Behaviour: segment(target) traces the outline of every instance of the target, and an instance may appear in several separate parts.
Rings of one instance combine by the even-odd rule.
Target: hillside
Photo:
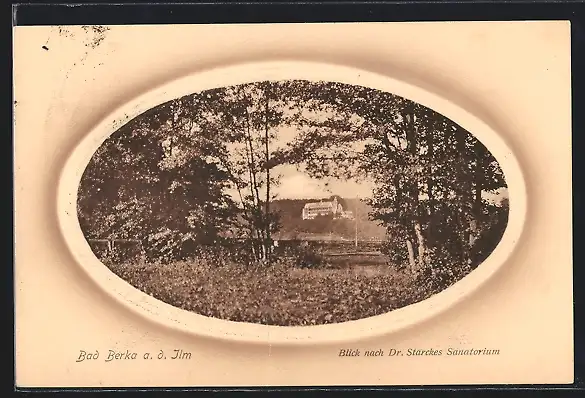
[[[272,210],[277,211],[280,215],[281,228],[274,238],[279,239],[317,239],[354,240],[356,233],[356,220],[342,219],[334,219],[330,217],[318,217],[313,220],[302,220],[302,209],[306,203],[318,201],[313,199],[282,199],[273,201],[271,205]],[[366,203],[358,199],[338,198],[345,210],[351,210],[357,217],[357,232],[358,240],[380,240],[385,238],[385,228],[380,226],[374,221],[369,220],[368,215],[371,209]],[[324,201],[330,198],[323,198]]]

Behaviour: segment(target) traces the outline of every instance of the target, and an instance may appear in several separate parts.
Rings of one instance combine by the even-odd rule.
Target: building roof
[[[314,202],[312,203],[306,203],[304,207],[306,209],[328,209],[333,207],[333,202]]]

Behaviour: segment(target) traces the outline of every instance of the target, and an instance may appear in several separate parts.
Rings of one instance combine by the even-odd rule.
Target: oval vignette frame
[[[324,63],[292,61],[268,61],[233,65],[207,70],[173,80],[142,95],[113,112],[82,139],[69,156],[61,173],[58,189],[57,211],[61,232],[76,261],[97,284],[120,303],[151,321],[191,334],[241,342],[278,344],[305,343],[337,343],[387,334],[412,326],[444,311],[477,289],[503,266],[517,244],[523,229],[526,212],[526,198],[525,181],[518,161],[502,138],[480,119],[444,98],[421,88],[387,76],[347,66]],[[287,79],[331,81],[367,87],[391,93],[419,103],[443,115],[462,127],[484,144],[498,162],[508,185],[509,203],[508,223],[502,238],[493,252],[469,274],[446,289],[422,301],[380,315],[347,322],[312,326],[277,326],[229,321],[205,316],[172,306],[146,294],[114,274],[94,255],[82,232],[77,215],[77,192],[84,171],[94,153],[111,134],[141,113],[175,98],[209,89],[265,80],[283,80]]]

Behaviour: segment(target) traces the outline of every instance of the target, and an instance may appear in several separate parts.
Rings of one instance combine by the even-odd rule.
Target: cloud
[[[319,181],[299,172],[294,174],[282,177],[282,178],[278,187],[274,189],[279,198],[309,198],[313,199],[327,197],[334,193],[326,187],[325,183]]]
[[[274,188],[273,192],[277,194],[279,198],[283,199],[287,198],[292,199],[296,198],[317,199],[328,197],[332,195],[338,195],[345,198],[353,198],[358,196],[363,198],[371,196],[373,189],[373,184],[369,182],[359,182],[352,180],[324,179],[322,180],[312,178],[294,167],[289,167],[285,166],[279,170],[281,177],[279,186]]]
[[[360,182],[352,180],[322,179],[316,179],[299,170],[295,166],[287,165],[278,166],[274,172],[280,176],[279,185],[271,185],[271,195],[277,195],[276,199],[318,199],[327,198],[333,195],[338,195],[344,198],[365,198],[371,196],[374,186],[372,182]],[[238,194],[236,189],[231,189],[227,192],[234,200],[238,200]],[[260,189],[260,194],[263,198],[266,192],[264,189]]]

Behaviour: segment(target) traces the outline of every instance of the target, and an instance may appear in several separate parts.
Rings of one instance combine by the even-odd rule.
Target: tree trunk
[[[406,116],[407,124],[406,132],[408,144],[408,148],[412,163],[411,166],[414,169],[411,174],[411,179],[409,186],[409,216],[412,221],[417,242],[418,265],[422,266],[426,250],[425,243],[422,233],[419,216],[419,180],[420,156],[418,152],[418,145],[419,133],[414,110],[410,108]]]
[[[266,233],[265,252],[265,259],[270,259],[272,246],[271,239],[271,229],[270,206],[270,168],[269,163],[270,159],[269,146],[269,123],[268,118],[269,104],[268,89],[265,92],[265,148],[266,188],[265,215],[264,224]]]
[[[416,266],[415,257],[413,247],[411,241],[408,239],[406,239],[406,243],[408,252],[409,266],[409,270],[413,275],[417,267]]]
[[[400,175],[399,173],[395,173],[393,182],[396,190],[394,201],[394,208],[393,210],[398,217],[402,217],[403,216],[402,211],[402,203],[404,195],[403,190],[402,192],[403,188],[401,185],[401,180]],[[357,206],[356,208],[356,213],[357,211]],[[357,213],[355,216],[357,217]]]
[[[251,223],[250,227],[251,239],[252,239],[251,243],[253,258],[257,261],[261,259],[259,254],[256,249],[257,240],[261,240],[261,237],[257,227],[257,206],[256,197],[254,189],[254,182],[252,162],[250,153],[252,149],[249,139],[248,135],[246,135],[246,156],[248,164],[249,185],[250,193],[252,200],[252,205],[250,209],[246,211],[248,214],[250,224]]]
[[[254,260],[258,260],[258,254],[256,253],[256,249],[254,240],[252,237],[251,248],[251,249],[253,257]]]
[[[474,219],[473,218],[470,222],[469,245],[470,248],[472,248],[478,237],[479,228],[478,224],[478,220]]]
[[[426,136],[427,135],[428,154],[427,159],[427,169],[426,173],[427,183],[428,205],[428,215],[429,219],[428,226],[428,231],[427,236],[430,241],[430,247],[434,246],[433,238],[433,234],[435,223],[434,217],[435,215],[435,209],[434,184],[433,165],[435,161],[434,146],[434,128],[430,131],[427,130]]]
[[[420,268],[424,267],[426,250],[425,246],[425,242],[424,238],[422,234],[420,222],[415,220],[414,227],[418,245],[418,267]]]
[[[267,246],[265,238],[261,243],[262,256],[261,260],[266,261],[268,257],[267,250]]]
[[[474,145],[474,149],[476,160],[474,175],[474,194],[472,208],[472,219],[470,223],[470,229],[469,246],[471,248],[477,239],[479,234],[482,215],[482,196],[481,196],[483,188],[484,172],[484,166],[483,159],[485,150],[480,142],[476,141]]]
[[[457,155],[459,158],[459,168],[458,173],[461,180],[459,210],[459,219],[460,237],[462,249],[462,262],[468,262],[470,253],[469,250],[469,243],[471,238],[470,225],[470,209],[473,205],[473,188],[470,176],[471,171],[468,167],[469,151],[466,142],[466,133],[458,128],[456,136],[456,143]]]
[[[251,180],[250,182],[251,186],[251,191],[254,203],[253,226],[256,231],[261,247],[260,258],[257,260],[262,260],[266,259],[265,231],[261,227],[264,223],[261,205],[261,200],[258,185],[257,174],[258,172],[255,158],[254,157],[254,150],[252,137],[250,129],[250,117],[247,107],[246,110],[246,138],[249,149],[249,172]]]

